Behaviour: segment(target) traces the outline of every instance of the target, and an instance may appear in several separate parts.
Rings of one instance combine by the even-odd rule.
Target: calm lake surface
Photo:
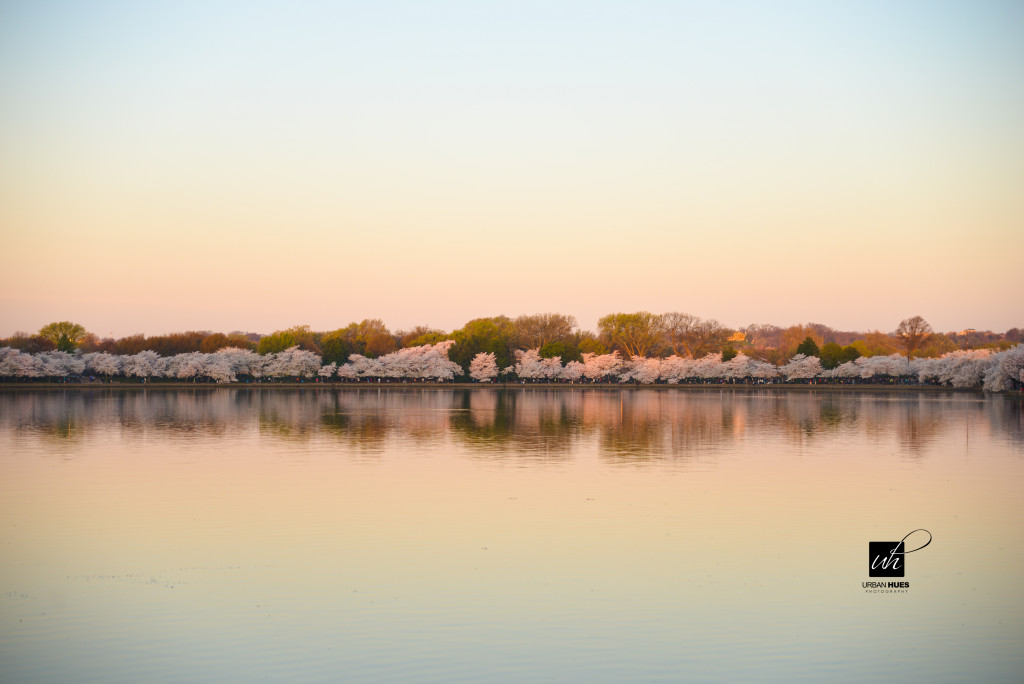
[[[1024,676],[1024,416],[1019,400],[968,393],[593,390],[222,390],[0,391],[0,680],[7,682],[494,681],[1021,681]],[[905,593],[868,592],[868,542],[898,540],[921,527],[934,536],[930,546],[906,555]]]

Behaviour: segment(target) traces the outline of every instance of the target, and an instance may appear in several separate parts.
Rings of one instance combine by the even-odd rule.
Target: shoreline
[[[433,382],[411,383],[318,383],[314,382],[250,383],[198,383],[176,382],[144,383],[99,382],[79,383],[13,383],[0,383],[0,391],[45,390],[89,391],[190,390],[278,390],[351,391],[381,389],[399,391],[451,389],[493,389],[508,390],[523,389],[606,391],[643,390],[666,391],[730,391],[839,392],[912,392],[994,394],[1009,396],[1022,396],[1020,392],[985,393],[982,388],[960,388],[933,385],[819,384],[778,383],[757,385],[721,383],[712,384],[550,383],[443,383]]]

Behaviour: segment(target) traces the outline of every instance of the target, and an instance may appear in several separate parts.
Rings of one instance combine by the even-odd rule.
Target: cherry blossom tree
[[[854,361],[848,361],[841,364],[832,370],[824,372],[824,376],[839,379],[848,379],[861,378],[862,367]]]
[[[938,358],[932,359],[919,359],[915,361],[919,381],[926,382],[930,380],[938,383],[960,388],[977,387],[982,385],[993,353],[988,348],[978,350],[960,350],[948,353]]]
[[[668,384],[676,384],[682,381],[696,377],[694,370],[698,362],[692,358],[687,356],[672,355],[662,360],[661,365],[661,376]]]
[[[190,352],[175,355],[171,357],[167,367],[166,376],[184,380],[192,379],[194,383],[200,377],[204,377],[205,355],[200,352]]]
[[[276,355],[271,354],[261,355],[251,350],[234,347],[225,347],[213,352],[226,362],[232,373],[239,375],[246,375],[256,378],[261,377],[268,365],[274,362]]]
[[[753,360],[748,363],[748,369],[749,375],[752,379],[764,381],[775,379],[779,377],[779,369],[772,364],[762,361]]]
[[[226,355],[215,353],[210,354],[204,354],[202,360],[202,376],[209,378],[218,383],[229,383],[238,381],[236,375],[232,368],[231,359]]]
[[[106,375],[109,380],[114,375],[120,374],[121,368],[121,357],[102,352],[98,352],[83,355],[82,358],[85,362],[87,372],[98,375]]]
[[[495,354],[488,352],[479,352],[472,360],[469,367],[470,377],[479,382],[490,382],[498,376],[498,371]]]
[[[990,360],[985,374],[983,388],[989,391],[1004,391],[1021,388],[1024,383],[1024,345],[1018,345],[1010,349],[993,355]]]
[[[585,367],[583,363],[576,361],[569,361],[562,370],[560,377],[563,379],[573,383],[579,382],[584,375]]]
[[[336,368],[336,375],[339,379],[346,380],[357,380],[359,377],[355,366],[351,363],[346,363]]]
[[[457,363],[451,360],[448,355],[455,342],[454,340],[446,340],[430,345],[423,345],[430,348],[425,352],[426,366],[422,377],[433,378],[440,381],[452,381],[456,376],[464,374],[463,368]]]
[[[383,377],[383,365],[376,359],[370,359],[359,354],[350,354],[348,362],[338,369],[338,373],[339,377],[353,377],[357,379],[362,379]]]
[[[516,358],[516,362],[513,368],[516,375],[522,379],[541,379],[546,377],[546,370],[539,355],[539,349],[535,349],[526,350],[515,350],[514,354]]]
[[[560,377],[563,369],[560,355],[548,358],[542,358],[540,361],[542,376],[549,381]]]
[[[154,351],[147,350],[133,355],[127,355],[122,358],[121,369],[122,373],[128,378],[137,377],[145,379],[154,377],[158,377],[162,375],[162,368],[161,357]]]
[[[353,365],[357,367],[357,375],[368,377],[415,379],[453,380],[456,375],[461,375],[463,371],[459,365],[448,358],[448,352],[455,341],[446,340],[433,344],[428,344],[400,349],[376,359],[374,364],[370,364],[360,356]]]
[[[658,380],[661,374],[661,359],[639,356],[635,356],[625,363],[622,372],[619,373],[620,382],[625,382],[634,381],[643,384],[653,384]]]
[[[797,353],[787,364],[779,368],[779,372],[785,377],[787,381],[806,379],[808,380],[819,376],[822,372],[820,358]]]
[[[41,373],[41,365],[32,354],[22,352],[10,347],[2,347],[0,351],[0,376],[4,377],[27,378],[38,377]]]
[[[317,374],[321,366],[321,357],[317,354],[301,349],[297,345],[275,354],[267,369],[267,374],[276,377],[295,377],[310,378]]]
[[[910,369],[905,358],[897,353],[887,356],[860,357],[853,362],[861,368],[861,378],[884,377],[896,378],[907,374]]]
[[[35,360],[40,376],[52,378],[67,378],[80,375],[85,371],[86,363],[83,357],[78,356],[61,351],[47,351],[36,355]]]
[[[742,380],[752,376],[752,371],[751,365],[754,361],[741,352],[731,359],[723,364],[723,378],[730,380]]]
[[[609,354],[598,355],[591,353],[586,353],[582,354],[584,369],[584,374],[590,381],[598,381],[617,372],[621,366],[623,361],[619,354],[618,349]]]
[[[709,353],[697,361],[693,368],[694,377],[706,380],[710,380],[722,378],[724,374],[724,369],[722,363],[722,357],[721,353]]]

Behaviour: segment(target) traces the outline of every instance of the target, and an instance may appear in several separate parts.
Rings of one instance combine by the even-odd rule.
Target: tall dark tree
[[[807,356],[820,356],[820,351],[818,345],[812,337],[808,336],[797,346],[796,354],[803,354]]]

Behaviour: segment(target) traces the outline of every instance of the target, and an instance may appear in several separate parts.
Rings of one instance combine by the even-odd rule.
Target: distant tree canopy
[[[73,351],[87,334],[86,330],[83,325],[67,321],[61,321],[59,322],[54,322],[42,327],[39,331],[38,335],[43,338],[48,340],[54,344],[57,350],[68,352]]]
[[[876,356],[885,356],[897,352],[897,347],[895,338],[879,331],[874,331],[865,334],[860,338],[850,344],[863,356],[869,357]]]
[[[639,356],[649,356],[657,353],[663,343],[664,322],[662,317],[645,311],[631,313],[618,313],[610,314],[599,319],[598,324],[601,339],[612,348],[617,348],[630,357]]]
[[[731,330],[723,326],[717,321],[712,319],[704,320],[691,314],[679,312],[670,312],[661,316],[661,327],[664,332],[666,342],[675,355],[699,358],[711,353],[719,353],[732,334]]]
[[[424,345],[425,344],[434,344],[448,339],[448,335],[445,331],[431,328],[427,326],[420,325],[409,331],[399,331],[395,333],[400,348],[405,348]]]
[[[254,346],[246,336],[235,333],[226,335],[222,333],[214,333],[205,337],[200,344],[200,351],[204,353],[212,353],[225,348],[249,349]]]
[[[303,350],[315,353],[321,353],[317,340],[317,336],[308,325],[298,325],[285,330],[277,331],[270,335],[261,338],[257,346],[258,354],[278,353],[292,347],[298,347]]]
[[[21,330],[13,334],[10,338],[0,341],[0,346],[10,347],[26,353],[37,353],[56,349],[56,344],[51,340],[40,335],[29,335]]]
[[[525,349],[542,348],[546,345],[553,342],[560,342],[564,344],[572,335],[577,323],[575,317],[556,313],[544,313],[546,314],[523,315],[516,318],[513,322],[513,342],[517,348]]]

